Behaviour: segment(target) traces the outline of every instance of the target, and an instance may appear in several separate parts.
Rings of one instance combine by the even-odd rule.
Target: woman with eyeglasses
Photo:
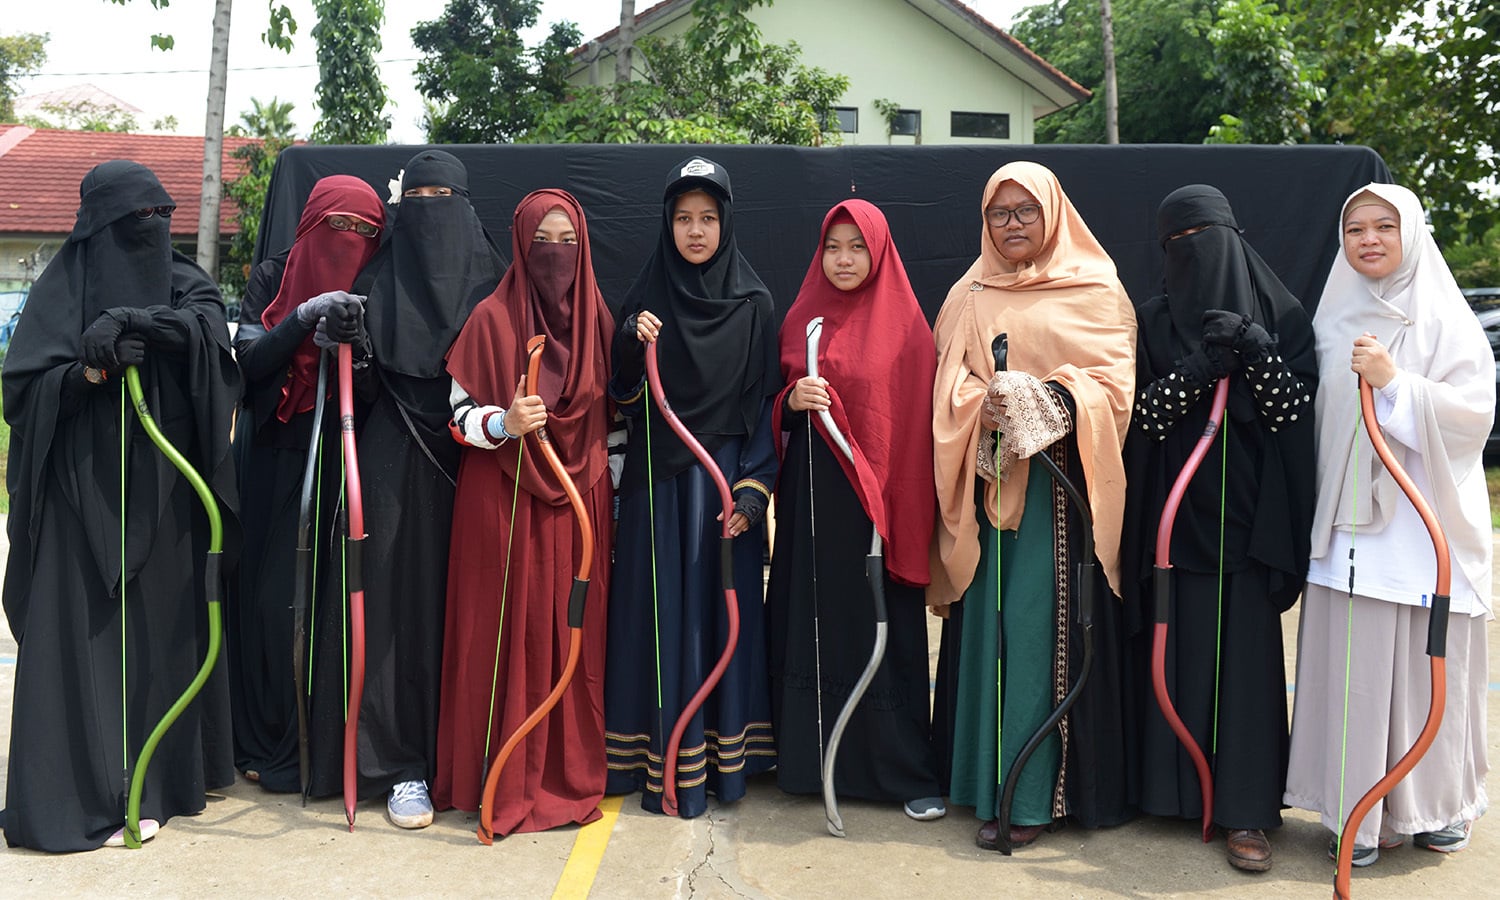
[[[937,365],[933,428],[938,512],[928,605],[944,618],[934,731],[951,748],[950,800],[973,808],[983,823],[975,840],[982,849],[999,849],[998,794],[1019,752],[1077,680],[1086,638],[1076,623],[1081,569],[1086,523],[1035,455],[1046,453],[1088,499],[1100,577],[1093,578],[1093,670],[1072,710],[1021,769],[1007,836],[1012,846],[1025,846],[1067,814],[1089,827],[1121,823],[1132,814],[1125,696],[1120,657],[1120,612],[1108,589],[1118,585],[1124,485],[1121,451],[1133,396],[1136,325],[1133,310],[1112,263],[1048,168],[1018,161],[996,170],[981,195],[981,254],[951,289],[936,322]]]
[[[335,654],[341,627],[341,604],[332,581],[309,587],[294,585],[301,495],[313,428],[335,437],[337,401],[325,402],[323,421],[314,421],[319,362],[324,345],[358,339],[363,298],[348,293],[357,275],[375,254],[386,218],[382,202],[370,186],[354,176],[334,175],[316,182],[302,211],[292,246],[254,268],[242,299],[234,347],[247,386],[234,444],[241,488],[246,547],[227,627],[237,769],[274,793],[300,791],[306,773],[300,772],[296,683],[292,659],[320,660],[309,641],[318,640]],[[317,487],[318,533],[311,542],[324,569],[328,566],[340,477],[332,454]],[[298,632],[290,599],[300,588],[311,594]],[[334,394],[332,377],[325,384],[325,400]]]
[[[1165,255],[1163,292],[1138,308],[1137,397],[1126,452],[1128,533],[1124,553],[1124,601],[1143,624],[1153,622],[1156,529],[1172,486],[1205,431],[1217,381],[1229,378],[1229,402],[1221,428],[1189,483],[1173,525],[1165,671],[1172,705],[1212,765],[1212,823],[1223,831],[1230,865],[1245,872],[1267,871],[1273,861],[1267,831],[1280,827],[1288,738],[1281,614],[1294,604],[1304,584],[1313,504],[1313,400],[1318,382],[1311,318],[1242,235],[1227,198],[1214,187],[1195,183],[1170,192],[1157,209],[1157,233]],[[1205,802],[1194,765],[1153,698],[1150,676],[1154,629],[1144,626],[1131,642],[1142,712],[1142,811],[1157,816],[1199,820]]]
[[[128,787],[147,737],[191,680],[207,654],[209,634],[204,592],[209,523],[197,495],[136,420],[123,386],[127,367],[137,368],[151,413],[161,430],[206,480],[224,519],[226,566],[238,551],[235,480],[229,445],[230,422],[240,389],[221,298],[213,279],[171,246],[171,199],[149,168],[118,159],[93,168],[81,181],[78,218],[68,239],[32,287],[4,362],[4,414],[9,425],[10,549],[2,598],[17,648],[3,825],[7,844],[55,853],[122,844]],[[227,683],[212,677],[158,743],[141,793],[141,837],[151,837],[167,819],[204,810],[205,792],[234,782]]]
[[[569,625],[570,590],[582,553],[578,516],[537,442],[545,435],[584,502],[592,532],[592,559],[577,668],[556,707],[520,744],[501,771],[488,828],[497,836],[595,821],[605,785],[603,678],[612,494],[605,444],[612,410],[604,389],[609,376],[608,347],[615,326],[594,277],[584,210],[569,193],[551,189],[532,192],[516,207],[512,229],[513,262],[495,291],[475,308],[448,354],[453,437],[463,448],[455,500],[450,556],[436,778],[431,796],[436,807],[478,811],[488,772],[501,748],[559,680],[572,642]],[[534,335],[545,336],[537,383],[527,382],[527,344]]]
[[[355,341],[358,448],[366,532],[363,560],[366,671],[359,723],[357,791],[361,800],[386,794],[386,817],[400,828],[421,828],[431,823],[433,814],[428,788],[437,768],[436,747],[450,529],[461,448],[449,433],[451,380],[444,359],[473,308],[494,290],[504,270],[503,257],[469,202],[467,169],[454,155],[442,150],[422,150],[404,168],[400,203],[394,208],[382,247],[356,280],[355,293],[368,296]],[[320,797],[342,791],[343,688],[342,658],[315,671],[312,722],[315,746],[329,749],[313,756],[312,793]]]

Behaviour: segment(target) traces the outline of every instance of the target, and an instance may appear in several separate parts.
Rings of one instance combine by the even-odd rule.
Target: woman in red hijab
[[[313,423],[319,352],[316,330],[327,341],[357,339],[363,314],[362,299],[346,292],[378,248],[385,217],[382,201],[368,184],[354,176],[336,175],[318,180],[305,203],[292,247],[255,267],[242,300],[234,350],[245,382],[244,405],[234,443],[242,501],[244,553],[228,628],[236,767],[269,791],[299,791],[298,723],[293,682],[293,588],[300,496],[313,426],[335,435],[336,402],[326,403],[325,423]],[[309,602],[308,634],[324,640],[324,658],[337,659],[341,653],[341,601],[329,590]],[[339,468],[324,465],[319,507],[331,514],[338,494]],[[315,547],[328,548],[335,517],[325,513]],[[337,663],[318,684],[341,687]],[[337,756],[340,748],[331,745],[319,756]]]
[[[583,209],[568,192],[542,189],[523,198],[513,217],[513,262],[495,291],[475,308],[446,358],[453,379],[454,437],[465,447],[459,471],[451,541],[434,804],[439,808],[478,810],[488,767],[498,751],[559,680],[569,651],[568,596],[582,549],[576,517],[561,483],[529,434],[542,426],[581,495],[593,525],[593,563],[582,630],[583,648],[578,668],[557,706],[517,748],[501,773],[490,825],[498,836],[596,820],[605,785],[603,680],[612,488],[607,465],[609,342],[615,326],[594,278]],[[537,385],[526,383],[526,344],[534,335],[546,335]]]
[[[915,297],[881,211],[864,200],[848,200],[831,209],[823,223],[820,247],[780,331],[780,367],[787,385],[776,403],[777,431],[789,435],[776,492],[778,525],[767,600],[773,715],[778,752],[777,784],[790,793],[814,793],[822,790],[821,761],[834,723],[871,656],[875,631],[872,591],[864,576],[872,526],[884,542],[884,589],[889,611],[888,645],[881,664],[842,738],[835,768],[838,795],[902,803],[912,818],[931,819],[943,815],[931,742],[924,587],[929,583],[928,557],[935,507],[930,421],[936,357],[932,334]],[[807,374],[808,323],[822,317],[817,377]],[[839,451],[820,416],[827,412],[852,449],[852,463]]]

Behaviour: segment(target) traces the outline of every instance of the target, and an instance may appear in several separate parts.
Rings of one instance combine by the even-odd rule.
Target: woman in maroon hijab
[[[884,540],[884,590],[890,613],[886,654],[840,743],[835,774],[838,795],[904,803],[908,816],[933,819],[945,812],[938,788],[930,730],[925,595],[935,502],[930,424],[936,355],[931,331],[916,300],[882,212],[864,200],[848,200],[833,208],[824,219],[819,249],[780,331],[780,368],[787,385],[775,406],[777,432],[789,435],[776,492],[778,528],[767,599],[773,715],[778,752],[778,784],[789,793],[815,793],[822,789],[821,761],[834,723],[871,655],[875,630],[872,591],[864,576],[872,525]],[[808,323],[823,318],[816,378],[807,369]],[[852,449],[852,462],[837,448],[820,416],[826,411]]]
[[[513,262],[493,294],[477,305],[446,358],[453,379],[454,437],[465,446],[458,479],[451,543],[434,805],[478,810],[489,762],[560,678],[571,645],[566,602],[582,549],[574,510],[534,438],[522,439],[545,424],[553,447],[581,494],[593,525],[593,564],[582,630],[583,649],[578,668],[558,705],[519,746],[501,773],[490,824],[497,835],[535,831],[596,820],[605,785],[603,675],[612,488],[607,465],[609,342],[615,326],[594,278],[583,209],[571,195],[559,190],[539,190],[522,199],[513,217]],[[526,383],[526,343],[534,335],[546,335],[537,385]]]
[[[242,302],[234,349],[246,386],[234,449],[239,474],[244,530],[244,555],[231,600],[227,632],[236,767],[269,791],[292,792],[308,782],[299,779],[299,733],[293,673],[294,614],[292,604],[301,494],[312,428],[323,428],[327,441],[336,440],[336,402],[326,402],[324,422],[314,423],[319,348],[315,331],[329,341],[358,339],[363,312],[361,298],[346,292],[377,250],[386,218],[382,202],[368,183],[347,174],[320,178],[307,198],[291,248],[260,263],[252,272]],[[332,581],[314,585],[305,623],[309,643],[315,638],[323,650],[305,649],[319,672],[322,661],[342,658],[342,603]],[[311,541],[325,559],[332,535],[340,478],[337,464],[323,466],[319,488],[321,533]],[[341,687],[340,663],[332,662],[316,685],[338,693]],[[325,743],[313,750],[316,758],[337,758],[341,747]]]

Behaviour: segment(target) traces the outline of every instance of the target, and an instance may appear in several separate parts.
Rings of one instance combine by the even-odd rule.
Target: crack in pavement
[[[763,896],[742,882],[738,874],[736,843],[733,839],[736,828],[732,818],[719,818],[711,808],[695,825],[694,855],[699,859],[685,877],[687,898],[732,896],[749,900]]]

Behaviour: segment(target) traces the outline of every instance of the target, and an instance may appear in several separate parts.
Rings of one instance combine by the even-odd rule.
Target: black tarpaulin
[[[616,308],[658,239],[664,174],[688,153],[715,159],[733,173],[738,245],[775,296],[778,319],[790,304],[816,249],[822,216],[838,201],[857,196],[882,208],[927,318],[932,321],[948,289],[978,254],[981,231],[980,194],[989,175],[1006,162],[1027,159],[1049,166],[1115,262],[1122,281],[1137,305],[1160,291],[1162,254],[1156,240],[1155,209],[1169,191],[1192,182],[1212,183],[1227,195],[1248,238],[1286,284],[1311,309],[1338,248],[1337,214],[1345,197],[1368,182],[1390,180],[1389,168],[1372,149],[1351,146],[1041,145],[810,148],[770,146],[592,145],[466,145],[445,147],[468,167],[472,204],[499,246],[508,247],[511,216],[522,196],[541,187],[563,188],[578,198],[588,215],[594,265],[606,301]],[[290,245],[304,200],[319,177],[349,173],[367,181],[386,199],[389,182],[419,148],[410,146],[296,146],[283,151],[273,174],[257,244],[256,262]]]

